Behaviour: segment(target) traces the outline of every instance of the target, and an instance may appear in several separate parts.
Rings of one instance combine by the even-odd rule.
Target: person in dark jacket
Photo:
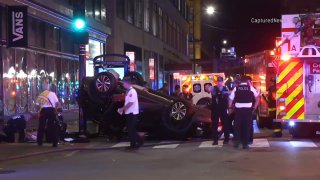
[[[257,90],[252,86],[247,84],[249,79],[246,75],[241,78],[241,83],[234,89],[232,91],[229,97],[229,109],[230,107],[231,109],[234,102],[235,110],[235,123],[234,127],[235,135],[235,142],[234,147],[237,148],[242,144],[243,145],[243,149],[245,149],[249,148],[248,143],[250,131],[250,126],[252,126],[252,115],[253,113],[256,109],[258,105],[258,100],[259,94]]]
[[[213,141],[212,145],[218,145],[218,140],[219,136],[218,131],[218,127],[219,119],[221,120],[223,128],[224,135],[224,139],[223,144],[228,144],[229,140],[230,126],[228,114],[228,100],[229,92],[228,87],[224,86],[224,82],[222,77],[218,77],[217,80],[218,82],[216,86],[212,86],[207,89],[206,88],[207,92],[211,92],[212,100],[211,114],[212,124],[212,131]]]

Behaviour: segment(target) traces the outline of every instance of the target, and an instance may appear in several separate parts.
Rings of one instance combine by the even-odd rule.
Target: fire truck
[[[257,124],[259,128],[267,127],[270,128],[272,127],[273,119],[268,116],[270,116],[269,111],[271,107],[269,107],[266,98],[268,92],[267,91],[272,85],[270,80],[273,79],[275,80],[276,74],[276,70],[275,70],[273,61],[275,52],[272,50],[267,50],[251,54],[245,56],[245,62],[244,66],[245,74],[246,75],[251,77],[253,85],[260,93],[259,103],[257,115]]]
[[[225,74],[223,73],[210,73],[206,74],[197,74],[183,75],[179,75],[179,83],[181,88],[181,92],[184,90],[193,95],[193,96],[192,100],[193,104],[200,106],[203,105],[207,105],[211,103],[211,95],[208,91],[207,93],[205,86],[213,86],[217,84],[217,78],[220,76],[224,78],[225,80]]]
[[[320,134],[320,46],[320,14],[291,14],[291,15],[282,15],[282,42],[280,46],[281,52],[281,57],[277,62],[277,84],[276,82],[277,89],[276,93],[277,109],[275,122],[280,122],[289,125],[290,133],[295,137],[305,137]]]

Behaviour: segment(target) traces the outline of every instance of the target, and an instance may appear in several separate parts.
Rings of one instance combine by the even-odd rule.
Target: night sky
[[[202,28],[202,37],[204,45],[211,49],[215,46],[217,55],[219,54],[222,44],[222,40],[225,39],[228,41],[228,46],[235,46],[238,57],[268,49],[273,49],[275,45],[275,37],[279,37],[281,25],[280,23],[263,23],[259,24],[250,22],[252,18],[258,19],[261,18],[276,18],[281,19],[280,11],[281,7],[280,0],[204,0],[202,1],[204,9],[208,5],[213,5],[216,9],[217,13],[213,16],[209,16],[203,13]],[[220,28],[218,29],[211,28],[206,24]]]

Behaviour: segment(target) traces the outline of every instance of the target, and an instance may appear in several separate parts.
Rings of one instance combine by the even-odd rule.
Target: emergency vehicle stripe
[[[300,107],[302,108],[298,108],[300,109],[293,115],[291,119],[304,119],[304,106]]]
[[[301,98],[295,105],[294,107],[289,110],[284,118],[285,119],[291,119],[294,114],[301,108],[303,108],[304,102],[304,98]]]
[[[291,96],[291,94],[293,94],[292,96],[294,97],[298,95],[298,94],[302,92],[303,86],[302,87],[303,78],[301,75],[297,81],[296,79],[297,84],[292,84],[295,82],[289,81],[288,84],[288,89],[286,84],[285,84],[279,89],[278,90],[279,93],[277,93],[281,96],[278,97],[281,98],[286,95],[290,93],[291,91],[292,93],[287,97]],[[289,93],[280,93],[281,92],[285,92],[285,91]],[[296,85],[299,84],[298,86]]]
[[[280,73],[278,77],[278,82],[281,83],[284,78],[291,72],[292,72],[292,71],[298,64],[298,62],[292,62],[288,64],[286,63],[284,64],[287,64],[286,68],[282,71],[280,71]]]
[[[294,99],[291,97],[290,103],[287,103],[286,101],[286,108],[287,112],[294,107],[299,100],[303,98],[303,97],[302,93],[299,93]],[[288,102],[288,97],[287,100]]]
[[[277,118],[280,119],[303,119],[304,117],[304,108],[303,85],[303,65],[301,62],[292,60],[293,61],[287,62],[280,61],[280,63],[279,72],[277,84],[277,99],[281,98],[285,98],[286,104],[286,111],[285,109],[286,114],[281,116],[278,114],[282,113],[277,108]]]
[[[296,70],[290,71],[289,71],[285,77],[281,79],[281,82],[279,78],[278,80],[278,84],[277,85],[278,89],[282,88],[280,87],[287,84],[290,79],[291,81],[294,76],[297,79],[300,74],[301,77],[303,72],[302,65],[297,65],[293,68]]]

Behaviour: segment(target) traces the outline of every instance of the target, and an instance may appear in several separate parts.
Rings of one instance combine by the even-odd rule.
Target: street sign
[[[28,25],[27,21],[28,17],[27,10],[27,6],[8,6],[8,15],[7,13],[8,21],[8,27],[7,25],[8,30],[7,35],[8,35],[7,42],[7,46],[10,47],[27,47],[28,45]]]

